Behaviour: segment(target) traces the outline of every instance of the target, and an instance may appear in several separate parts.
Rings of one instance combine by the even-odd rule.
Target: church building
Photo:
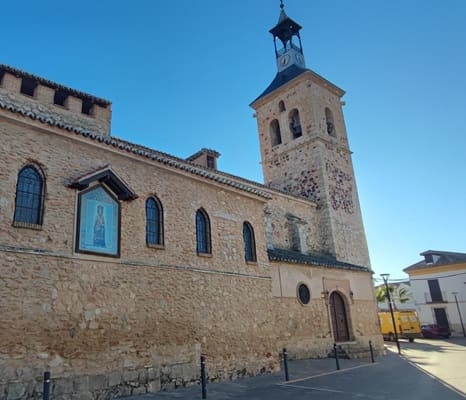
[[[257,119],[264,183],[257,183],[217,169],[218,151],[204,149],[184,159],[114,137],[110,134],[111,102],[0,63],[0,318],[0,399],[41,399],[43,371],[51,371],[53,399],[93,399],[144,393],[194,383],[198,379],[200,354],[207,357],[207,374],[211,381],[279,371],[281,349],[286,347],[291,358],[327,357],[336,341],[350,357],[366,356],[370,340],[377,352],[383,352],[369,258],[342,106],[343,90],[306,67],[299,24],[287,15],[282,3],[278,22],[271,30],[278,73],[267,88],[251,104]]]

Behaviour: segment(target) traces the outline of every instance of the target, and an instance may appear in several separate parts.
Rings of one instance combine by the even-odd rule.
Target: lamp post
[[[398,351],[398,354],[401,354],[401,351],[398,336],[393,310],[391,297],[390,294],[388,283],[389,274],[380,274],[384,282],[386,290],[386,295],[388,300],[394,331],[395,339]]]
[[[466,337],[465,327],[464,326],[461,313],[460,310],[457,298],[458,292],[452,292],[452,293],[454,296],[457,309],[461,325],[463,333],[463,336]]]

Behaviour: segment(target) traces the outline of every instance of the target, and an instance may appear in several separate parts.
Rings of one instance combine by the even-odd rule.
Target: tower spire
[[[274,36],[274,44],[278,70],[280,72],[286,69],[292,65],[295,65],[301,68],[305,68],[302,45],[299,30],[300,32],[301,26],[290,18],[285,11],[285,5],[283,0],[280,0],[280,15],[277,25],[269,31]],[[281,44],[280,48],[277,47],[277,39],[279,39],[279,45]]]
[[[280,0],[280,9],[281,9],[279,18],[278,23],[279,24],[283,21],[287,19],[288,17],[284,9],[285,7],[283,0]]]

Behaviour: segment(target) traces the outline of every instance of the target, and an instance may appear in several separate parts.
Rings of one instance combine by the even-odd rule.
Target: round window
[[[298,297],[300,302],[304,305],[309,303],[310,301],[310,292],[308,287],[304,284],[300,284],[298,288]]]

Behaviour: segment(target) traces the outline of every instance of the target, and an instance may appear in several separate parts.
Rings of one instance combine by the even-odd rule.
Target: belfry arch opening
[[[333,115],[332,111],[327,107],[325,109],[326,127],[327,133],[331,136],[336,137],[335,127]]]
[[[289,117],[289,122],[290,130],[294,139],[299,137],[302,136],[302,130],[299,112],[297,109],[294,109],[290,112]]]
[[[271,121],[270,126],[270,135],[271,143],[272,147],[273,147],[282,143],[280,126],[279,124],[279,120],[275,119]]]

